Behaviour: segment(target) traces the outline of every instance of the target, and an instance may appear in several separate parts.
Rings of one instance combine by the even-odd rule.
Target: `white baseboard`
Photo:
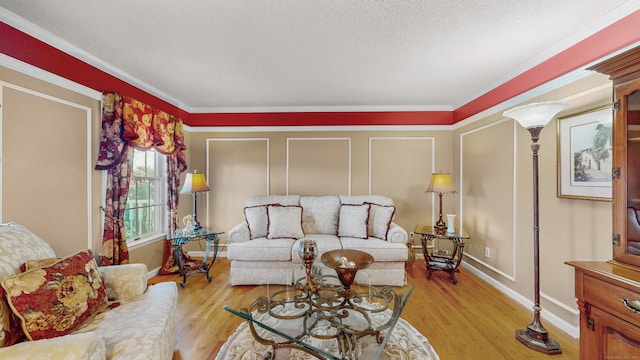
[[[148,271],[147,277],[148,279],[158,275],[160,270],[160,267],[156,267],[158,268],[153,269],[150,271]]]
[[[526,307],[533,308],[534,303],[525,297],[492,278],[481,271],[477,268],[464,261],[463,260],[462,266],[469,271],[491,285],[497,289]],[[579,327],[572,325],[551,312],[543,309],[544,315],[544,319],[568,334],[575,338],[579,338]]]

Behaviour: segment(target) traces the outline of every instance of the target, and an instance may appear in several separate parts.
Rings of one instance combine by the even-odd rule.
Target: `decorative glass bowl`
[[[367,268],[374,260],[372,255],[362,251],[349,249],[339,249],[326,252],[320,257],[323,264],[335,270],[346,294],[350,292],[350,287],[353,283],[358,270]]]

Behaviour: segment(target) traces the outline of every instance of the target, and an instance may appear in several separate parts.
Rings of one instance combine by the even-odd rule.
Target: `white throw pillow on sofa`
[[[368,221],[370,204],[357,205],[347,204],[342,204],[340,207],[338,234],[339,237],[349,237],[365,239],[368,238]]]
[[[369,213],[368,228],[368,235],[371,237],[375,237],[382,240],[387,240],[387,236],[395,211],[396,210],[394,206],[385,206],[373,203],[369,203],[370,207]]]
[[[268,228],[267,239],[274,239],[287,238],[298,239],[304,237],[304,234],[302,228],[302,207],[298,206],[291,206],[271,205],[267,207],[268,221]]]
[[[259,205],[257,206],[249,206],[244,208],[245,219],[248,225],[250,234],[250,239],[266,237],[268,232],[268,226],[267,205]]]
[[[304,234],[327,234],[336,235],[338,229],[339,217],[340,201],[337,196],[300,196],[300,205],[303,209],[302,217],[303,225],[302,223]]]

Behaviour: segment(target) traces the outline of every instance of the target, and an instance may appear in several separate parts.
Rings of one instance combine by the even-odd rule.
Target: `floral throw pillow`
[[[21,271],[23,272],[31,270],[42,267],[48,266],[53,264],[59,260],[61,259],[57,258],[45,258],[47,259],[28,260],[23,264],[21,266]]]
[[[64,259],[60,260],[49,266],[31,270],[3,280],[1,284],[7,295],[7,300],[13,312],[20,318],[24,332],[29,340],[36,340],[61,336],[69,333],[84,321],[105,309],[108,303],[103,282],[98,271],[97,264],[90,250],[86,250]]]
[[[0,286],[0,348],[3,347],[12,345],[20,341],[20,339],[24,337],[24,333],[21,327],[20,319],[18,319],[6,302],[4,290]]]

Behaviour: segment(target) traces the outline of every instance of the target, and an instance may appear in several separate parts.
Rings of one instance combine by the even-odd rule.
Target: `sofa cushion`
[[[254,206],[245,207],[244,210],[245,219],[249,228],[250,239],[258,238],[267,236],[268,226],[267,205],[256,205]]]
[[[121,305],[117,307],[96,315],[94,319],[87,321],[75,330],[73,334],[91,332],[99,334],[104,340],[106,347],[106,359],[173,359],[177,338],[175,321],[178,298],[178,291],[176,282],[161,282],[148,287],[146,292],[132,301],[123,301]]]
[[[363,238],[364,239],[368,238],[368,222],[370,204],[357,205],[347,204],[342,204],[340,208],[339,219],[338,236],[343,237]]]
[[[268,221],[268,226],[267,239],[280,239],[285,238],[298,239],[303,237],[304,235],[302,228],[302,207],[298,206],[293,206],[271,205],[267,207]]]
[[[393,243],[375,238],[363,239],[343,237],[341,239],[342,245],[344,249],[353,249],[363,251],[371,254],[374,258],[374,262],[388,261],[397,262],[403,262],[407,260],[408,256],[408,249],[406,245],[407,244]]]
[[[300,205],[303,208],[302,219],[303,230],[305,234],[326,234],[337,235],[340,205],[340,199],[336,196],[300,196]]]
[[[395,213],[395,206],[387,205],[386,206],[373,203],[368,203],[370,206],[368,224],[368,235],[371,237],[375,237],[383,240],[387,240],[387,235],[390,228],[393,217]]]
[[[107,359],[106,354],[105,342],[100,335],[91,332],[86,334],[71,334],[61,337],[36,341],[25,341],[16,345],[0,349],[0,359],[13,360],[32,360],[36,359],[40,360],[67,359],[98,360],[102,360]]]
[[[306,234],[303,238],[296,241],[292,247],[292,262],[298,264],[303,263],[298,253],[299,248],[302,241],[307,240],[315,240],[317,248],[317,255],[316,259],[319,260],[322,255],[323,254],[328,251],[342,248],[340,240],[336,235],[322,234]]]
[[[281,261],[291,261],[291,249],[295,240],[293,239],[274,239],[258,238],[246,242],[229,244],[227,250],[227,258],[231,260],[254,261],[262,260]]]
[[[105,309],[107,305],[107,299],[103,283],[97,268],[97,264],[90,249],[58,261],[50,266],[34,269],[6,279],[1,282],[7,294],[7,299],[12,310],[21,320],[23,329],[28,339],[33,340],[49,338],[67,334],[88,318]]]
[[[29,260],[48,258],[53,258],[57,256],[50,245],[26,228],[21,225],[10,223],[8,224],[0,224],[0,280],[16,274],[20,272],[20,266]]]

